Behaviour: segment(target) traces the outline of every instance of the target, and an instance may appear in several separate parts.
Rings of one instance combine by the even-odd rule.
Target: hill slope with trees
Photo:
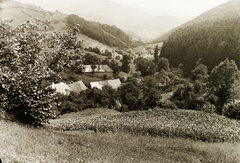
[[[193,69],[197,61],[200,59],[202,64],[206,65],[208,68],[210,70],[217,65],[222,61],[227,58],[235,61],[238,67],[240,67],[240,57],[239,59],[240,51],[240,19],[239,14],[240,8],[239,1],[233,0],[225,4],[208,11],[185,25],[180,27],[171,34],[165,42],[162,49],[161,56],[167,58],[172,66],[177,67],[181,63],[183,64],[187,73],[189,73],[191,69]]]
[[[79,29],[82,34],[89,36],[89,37],[99,41],[100,42],[106,44],[110,46],[121,47],[121,48],[126,47],[127,47],[133,43],[133,41],[131,37],[130,37],[121,30],[115,26],[111,26],[106,24],[102,24],[95,22],[86,21],[86,20],[76,15],[72,15],[74,14],[67,16],[67,24],[70,25],[79,24]]]
[[[96,41],[112,47],[127,47],[133,43],[133,39],[117,27],[90,21],[88,21],[76,15],[69,15],[56,11],[52,12],[43,10],[43,9],[34,5],[26,4],[20,2],[7,0],[8,1],[0,1],[0,19],[3,20],[12,21],[10,25],[14,27],[18,25],[23,22],[29,21],[34,22],[40,22],[46,26],[46,31],[53,30],[62,31],[66,32],[67,28],[65,27],[74,24],[79,24],[79,31],[82,35],[78,35],[81,39],[87,40],[84,38],[89,38],[93,39],[91,43]]]

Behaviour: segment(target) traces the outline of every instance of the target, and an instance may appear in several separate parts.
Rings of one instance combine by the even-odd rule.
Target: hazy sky
[[[111,1],[126,5],[137,5],[142,7],[151,8],[161,8],[168,9],[181,10],[194,11],[198,11],[202,12],[212,8],[229,1],[230,0],[111,0]],[[53,11],[57,9],[61,11],[61,10],[69,5],[74,2],[80,1],[82,0],[17,0],[25,3],[29,3],[39,5],[44,9]]]

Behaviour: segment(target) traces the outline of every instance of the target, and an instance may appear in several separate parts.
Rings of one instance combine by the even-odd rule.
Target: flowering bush
[[[126,132],[134,134],[139,134],[155,136],[173,137],[188,138],[196,140],[208,141],[211,142],[240,141],[240,122],[233,120],[228,119],[222,116],[217,115],[198,111],[179,110],[159,109],[153,109],[155,110],[143,111],[135,111],[124,113],[120,113],[116,115],[105,115],[101,116],[77,119],[68,119],[54,120],[50,121],[49,127],[56,130],[91,130],[103,132],[118,132],[116,131]]]

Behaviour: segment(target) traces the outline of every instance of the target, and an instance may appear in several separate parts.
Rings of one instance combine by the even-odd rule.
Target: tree
[[[100,64],[100,59],[96,56],[89,53],[86,53],[83,58],[83,63],[86,65],[96,64],[94,65]]]
[[[122,111],[125,111],[138,110],[142,108],[141,97],[141,92],[139,88],[136,84],[135,82],[126,82],[118,88],[119,98],[120,96],[120,102],[122,105]]]
[[[126,72],[124,73],[128,73],[130,70],[130,66],[129,65],[130,61],[128,60],[130,60],[130,56],[126,55],[123,55],[122,62],[121,71]]]
[[[91,64],[92,73],[92,77],[94,77],[95,69],[98,67],[94,64]]]
[[[143,58],[139,58],[136,62],[137,71],[140,71],[142,76],[149,76],[153,75],[156,71],[155,70],[155,66],[154,62],[151,61]]]
[[[179,85],[178,85],[176,90],[171,98],[172,101],[176,103],[175,104],[179,107],[177,108],[186,109],[193,109],[195,108],[193,103],[194,97],[194,88],[193,84],[187,81],[184,82],[186,83]]]
[[[104,104],[110,109],[114,108],[117,104],[117,100],[119,99],[118,96],[119,98],[117,90],[114,89],[110,86],[106,85],[102,87],[102,90],[104,94]]]
[[[157,65],[159,58],[159,54],[158,56],[159,52],[158,45],[156,45],[154,52],[155,65],[156,63]]]
[[[156,107],[157,106],[161,96],[160,93],[160,91],[158,89],[159,83],[156,79],[155,77],[145,77],[144,80],[143,98],[143,100],[145,109],[152,108]]]
[[[1,69],[0,92],[1,100],[0,102],[1,108],[9,114],[13,115],[18,121],[34,125],[40,125],[49,119],[55,116],[53,110],[55,107],[55,101],[54,90],[49,87],[50,84],[55,81],[56,75],[49,67],[49,63],[48,56],[51,56],[51,50],[58,54],[61,50],[66,54],[67,49],[68,50],[72,48],[68,45],[64,46],[65,41],[67,40],[73,43],[76,43],[74,38],[70,35],[49,33],[45,34],[39,31],[45,27],[28,21],[20,25],[13,29],[6,23],[0,23],[0,38],[1,42],[0,49],[0,61]],[[50,50],[46,51],[44,49],[48,46],[49,40],[50,37],[56,46]]]
[[[109,67],[113,70],[114,74],[118,74],[120,72],[120,68],[121,68],[118,63],[114,60],[111,60],[110,64],[109,62]]]
[[[191,74],[192,80],[198,80],[196,79],[200,80],[204,80],[208,78],[208,71],[207,66],[204,66],[206,65],[200,63],[200,61],[203,59],[199,59],[196,63],[196,65],[194,69],[192,71],[191,69]]]
[[[163,70],[162,69],[166,71],[167,72],[169,72],[170,68],[170,65],[168,59],[167,59],[163,57],[161,57],[157,63],[158,72],[159,71]]]
[[[231,101],[231,89],[233,88],[234,84],[238,77],[238,69],[235,62],[232,60],[225,59],[225,60],[218,65],[219,66],[214,67],[210,74],[209,83],[210,92],[211,92],[216,96],[218,97],[217,110],[218,114],[221,114],[222,116],[222,109],[225,103],[227,103],[230,99]]]
[[[13,29],[5,23],[1,23],[0,30],[0,38],[2,42],[0,46],[0,57],[1,73],[0,90],[1,102],[0,100],[1,108],[9,114],[13,115],[18,121],[35,125],[39,125],[46,120],[54,115],[52,110],[54,105],[53,90],[50,88],[46,88],[46,81],[53,79],[55,74],[46,66],[43,65],[47,63],[43,55],[42,50],[45,44],[45,35],[38,32],[39,26],[28,21],[28,22],[22,24]]]

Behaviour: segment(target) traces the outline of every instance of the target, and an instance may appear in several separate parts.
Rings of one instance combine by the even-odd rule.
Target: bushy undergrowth
[[[92,130],[102,132],[125,132],[135,134],[148,135],[155,136],[172,137],[189,138],[195,140],[199,140],[211,142],[224,142],[228,141],[232,142],[236,142],[240,141],[240,122],[233,120],[231,120],[219,115],[206,113],[204,112],[196,111],[157,109],[149,111],[135,111],[113,115],[107,115],[76,119],[68,119],[54,120],[50,121],[49,127],[50,127],[56,130]]]
[[[240,102],[238,101],[232,101],[224,105],[223,110],[223,114],[228,117],[230,118],[237,119],[239,120],[240,118]]]

